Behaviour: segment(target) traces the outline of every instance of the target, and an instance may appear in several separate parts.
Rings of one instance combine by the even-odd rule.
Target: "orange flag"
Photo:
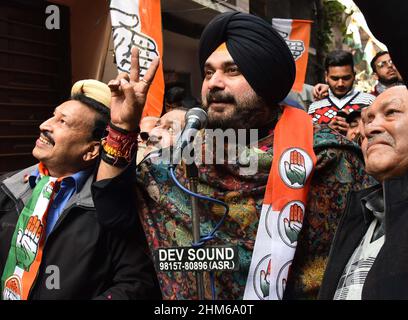
[[[147,116],[153,116],[160,117],[162,112],[164,92],[164,78],[162,65],[163,45],[162,34],[161,11],[160,0],[112,0],[110,7],[116,63],[119,72],[129,72],[130,68],[130,64],[131,50],[132,46],[138,47],[140,51],[139,59],[140,67],[140,78],[144,76],[154,58],[160,57],[160,65],[150,88],[146,103],[142,117]]]
[[[303,85],[305,81],[308,59],[308,55],[310,40],[311,25],[312,21],[308,20],[302,20],[284,19],[272,18],[272,27],[279,32],[286,41],[291,51],[296,63],[296,78],[292,90],[302,93]]]

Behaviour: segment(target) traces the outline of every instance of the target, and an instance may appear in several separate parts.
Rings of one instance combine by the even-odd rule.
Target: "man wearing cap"
[[[95,165],[99,155],[100,144],[110,117],[110,91],[107,85],[95,80],[82,80],[73,85],[71,95],[71,99],[56,107],[53,116],[40,125],[40,135],[33,150],[33,155],[39,163],[23,170],[1,177],[0,202],[0,264],[1,286],[0,300],[111,299],[140,299],[160,296],[155,289],[154,271],[145,253],[141,233],[125,234],[120,235],[103,229],[98,223],[90,189],[94,176]]]
[[[266,22],[260,18],[249,14],[234,12],[221,14],[213,19],[204,30],[200,40],[199,61],[203,77],[202,94],[203,107],[208,113],[208,128],[222,131],[257,129],[258,139],[243,147],[235,162],[197,163],[199,172],[198,192],[225,202],[230,212],[216,233],[206,245],[233,245],[239,249],[239,271],[214,272],[214,279],[204,272],[204,289],[206,299],[253,299],[316,298],[332,238],[345,204],[347,191],[362,188],[367,182],[357,146],[328,128],[313,128],[312,121],[305,111],[279,103],[286,97],[295,81],[295,63],[283,38]],[[125,183],[133,181],[121,156],[101,162],[93,193],[101,224],[107,227],[126,228],[127,222],[137,216],[141,219],[152,254],[159,248],[192,246],[191,204],[188,196],[180,192],[169,177],[169,167],[159,159],[151,157],[139,165],[137,172],[139,186],[137,194]],[[112,91],[112,124],[121,131],[124,140],[136,132],[147,92],[157,66],[156,61],[143,78],[139,79],[137,50],[132,50],[131,75],[122,75],[109,83]],[[196,275],[186,271],[176,272],[161,270],[158,275],[163,297],[167,299],[197,299]],[[210,233],[223,216],[224,207],[200,200],[201,217],[200,222],[202,235]],[[240,159],[244,153],[258,159],[255,173],[247,174],[243,170],[248,164]],[[177,166],[176,174],[182,185],[189,185],[182,166]],[[202,148],[206,149],[212,140],[204,141]],[[120,152],[125,146],[116,145],[115,150]]]
[[[348,128],[346,134],[346,138],[357,143],[357,144],[361,145],[361,126],[360,128],[361,122],[361,111],[360,109],[358,110],[354,110],[349,113],[342,112],[342,111],[338,112],[337,116],[342,117],[343,117],[348,125]]]

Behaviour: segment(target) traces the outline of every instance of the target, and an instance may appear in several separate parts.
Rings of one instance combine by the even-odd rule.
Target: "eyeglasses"
[[[383,68],[385,65],[386,64],[389,66],[393,66],[394,64],[392,60],[390,59],[391,60],[383,61],[382,61],[376,64],[377,67],[379,68]]]

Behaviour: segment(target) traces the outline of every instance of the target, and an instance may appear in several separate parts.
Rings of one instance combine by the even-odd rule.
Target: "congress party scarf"
[[[61,179],[50,177],[47,169],[40,163],[39,166],[40,179],[36,185],[30,198],[19,216],[16,227],[12,239],[11,245],[6,264],[1,280],[2,300],[27,300],[30,291],[37,276],[42,257],[43,249],[45,240],[46,222],[48,210],[55,196],[58,191]]]
[[[291,264],[296,248],[298,236],[302,227],[306,201],[313,169],[316,163],[316,157],[313,150],[313,126],[309,116],[302,110],[286,106],[282,116],[276,125],[274,137],[274,155],[270,174],[268,180],[255,242],[255,245],[245,289],[244,299],[263,300],[282,299]]]

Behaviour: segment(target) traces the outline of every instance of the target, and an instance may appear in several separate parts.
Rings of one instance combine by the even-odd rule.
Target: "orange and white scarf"
[[[253,253],[243,299],[258,300],[269,300],[282,299],[291,265],[297,244],[297,239],[301,229],[302,225],[312,172],[316,163],[316,158],[313,148],[313,125],[309,115],[303,111],[286,105],[283,114],[276,126],[274,136],[274,155],[270,174],[268,180]]]

